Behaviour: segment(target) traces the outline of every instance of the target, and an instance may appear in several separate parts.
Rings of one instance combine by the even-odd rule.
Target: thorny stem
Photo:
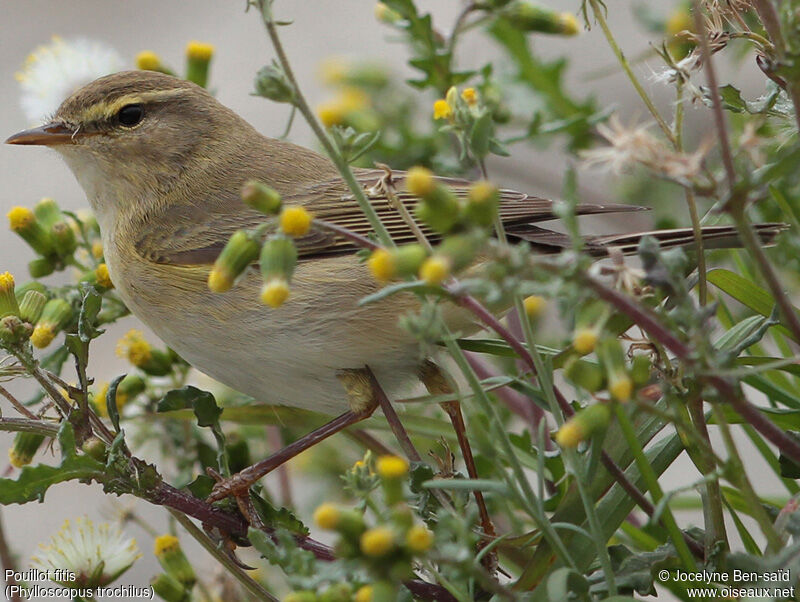
[[[278,602],[278,598],[272,595],[254,580],[199,528],[183,514],[169,508],[170,513],[183,528],[237,580],[244,589],[257,599],[269,602]]]
[[[271,6],[271,0],[257,0],[264,24],[277,56],[279,62],[294,92],[294,104],[306,120],[328,155],[339,171],[377,235],[382,244],[390,248],[395,246],[393,240],[381,221],[347,163],[318,121],[302,93],[293,72],[292,68],[279,37],[276,23],[272,15]]]
[[[610,29],[603,13],[603,9],[599,4],[598,0],[589,0],[594,16],[604,33],[609,45],[639,96],[667,138],[674,143],[674,137],[672,132],[667,124],[663,119],[633,72],[628,62],[616,41]]]
[[[38,420],[37,416],[31,412],[4,387],[0,386],[0,394],[8,400],[17,411],[26,417],[32,420]]]

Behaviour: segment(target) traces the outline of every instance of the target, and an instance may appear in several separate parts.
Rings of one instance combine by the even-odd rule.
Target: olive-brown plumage
[[[420,359],[415,341],[397,326],[397,317],[415,304],[411,296],[396,295],[376,305],[360,308],[358,300],[377,289],[349,242],[318,228],[297,241],[301,261],[293,280],[290,301],[275,311],[258,303],[259,276],[253,271],[226,294],[212,294],[206,284],[210,267],[232,232],[261,223],[265,217],[243,204],[238,195],[244,181],[258,179],[280,191],[286,204],[303,204],[317,216],[366,235],[371,229],[332,163],[320,154],[284,141],[267,138],[201,88],[189,82],[155,72],[137,71],[114,74],[94,81],[63,102],[51,124],[10,137],[9,143],[50,145],[62,155],[77,178],[97,216],[112,280],[131,311],[195,367],[224,383],[262,401],[333,413],[348,407],[336,372],[368,365],[391,394],[413,384]],[[524,239],[541,252],[560,250],[569,242],[562,235],[531,224],[554,218],[551,201],[504,189],[500,212],[511,239]],[[397,242],[412,240],[408,227],[376,185],[383,173],[379,170],[355,170],[379,215]],[[610,244],[633,248],[641,235],[588,239],[589,250],[601,256]],[[692,239],[687,229],[655,234],[667,243],[690,244]],[[578,214],[638,210],[629,206],[579,205]],[[455,309],[446,316],[454,329],[469,328],[469,317]],[[706,237],[725,245],[732,241],[731,229],[707,230]],[[459,195],[466,193],[467,181],[447,180]],[[394,173],[398,191],[402,189],[403,172]],[[403,192],[400,200],[411,205],[416,200]],[[764,236],[768,239],[777,229],[766,226]]]

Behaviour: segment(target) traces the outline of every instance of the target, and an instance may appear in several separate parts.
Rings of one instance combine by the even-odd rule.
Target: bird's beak
[[[15,134],[5,140],[5,144],[24,145],[33,145],[52,146],[61,144],[72,143],[79,134],[62,123],[53,122],[34,128],[28,129]]]

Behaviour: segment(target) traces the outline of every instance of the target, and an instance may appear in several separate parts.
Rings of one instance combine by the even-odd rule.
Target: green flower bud
[[[280,278],[288,282],[291,278],[297,265],[298,253],[294,243],[291,238],[280,234],[277,234],[270,237],[264,244],[261,250],[260,261],[260,269],[265,282]]]
[[[36,290],[28,290],[24,295],[19,306],[19,316],[25,321],[34,324],[40,319],[47,301],[47,296]]]
[[[293,103],[295,98],[295,94],[293,86],[286,76],[282,68],[275,63],[262,67],[258,72],[255,79],[255,94],[280,103]]]
[[[33,328],[27,323],[22,321],[21,318],[15,315],[9,315],[0,319],[0,343],[8,345],[13,345],[28,339],[31,335]]]
[[[28,243],[34,251],[43,256],[49,256],[53,251],[53,241],[45,228],[33,212],[26,208],[20,207],[13,207],[8,214],[10,228]]]
[[[516,0],[504,9],[504,13],[513,27],[522,31],[567,35],[574,35],[578,33],[579,29],[575,16],[570,13],[559,13],[524,0]]]
[[[154,592],[161,598],[167,602],[189,602],[190,598],[190,593],[182,583],[168,574],[163,573],[154,577],[150,582]]]
[[[556,434],[556,441],[561,447],[568,448],[573,448],[596,432],[600,431],[606,428],[610,422],[611,410],[607,404],[600,403],[596,403],[579,411],[563,425]]]
[[[428,255],[426,249],[419,244],[414,243],[401,246],[392,250],[394,271],[397,276],[402,277],[413,276],[417,274],[422,263]]]
[[[208,278],[208,288],[214,292],[224,292],[230,289],[236,280],[258,256],[260,249],[259,239],[252,233],[244,230],[239,230],[233,234],[216,260]]]
[[[33,260],[28,263],[28,268],[30,275],[34,278],[40,278],[52,274],[55,269],[55,265],[52,260],[47,257],[40,257]]]
[[[497,215],[500,197],[499,191],[496,186],[484,180],[473,183],[468,192],[467,203],[465,207],[465,217],[469,220],[478,225],[485,226],[489,226],[493,224]]]
[[[18,301],[20,302],[26,293],[31,290],[34,290],[41,293],[46,295],[47,289],[43,284],[37,281],[33,280],[25,283],[16,287],[16,296]]]
[[[45,304],[41,317],[38,320],[31,336],[31,341],[36,348],[43,348],[49,345],[57,333],[68,323],[72,316],[72,308],[69,303],[62,299],[52,299]]]
[[[34,207],[33,212],[37,219],[42,225],[44,228],[49,229],[56,223],[63,220],[63,213],[54,199],[45,197],[40,200]]]
[[[91,457],[101,462],[105,462],[107,455],[107,448],[105,443],[96,436],[93,436],[84,441],[81,447],[82,451]]]
[[[186,50],[186,79],[202,87],[207,87],[209,69],[210,63],[213,56],[214,48],[211,44],[203,43],[196,41],[192,41],[188,43]]]
[[[20,310],[15,293],[15,282],[14,277],[8,272],[0,274],[0,318],[10,315],[19,315]]]
[[[191,587],[196,581],[196,575],[193,569],[181,547],[178,538],[171,535],[161,535],[155,539],[154,548],[154,552],[157,559],[164,570],[168,574],[187,587]]]
[[[50,234],[55,251],[60,257],[67,257],[73,254],[77,247],[77,242],[75,234],[71,226],[66,221],[61,221],[52,225],[50,229]]]
[[[575,358],[565,366],[565,376],[574,384],[581,387],[590,393],[594,393],[602,389],[605,383],[605,373],[601,367],[597,364]]]
[[[257,180],[250,180],[246,182],[241,191],[241,197],[244,202],[251,207],[267,215],[276,215],[281,211],[282,205],[281,196],[276,190]]]
[[[18,432],[15,436],[11,447],[8,453],[10,464],[16,468],[22,468],[30,463],[44,441],[45,437],[41,434],[28,432]]]
[[[452,270],[456,271],[467,267],[474,259],[476,254],[480,247],[480,239],[476,236],[472,234],[458,234],[446,237],[439,246],[437,250],[437,255],[447,257],[450,262]]]
[[[459,202],[449,187],[436,183],[430,192],[424,196],[420,202],[416,205],[415,214],[418,219],[439,233],[447,233],[455,227],[459,218]]]
[[[611,337],[607,337],[600,342],[597,349],[597,353],[607,373],[608,385],[608,390],[615,399],[622,402],[628,401],[633,391],[633,382],[627,372],[626,368],[625,353],[619,340]]]

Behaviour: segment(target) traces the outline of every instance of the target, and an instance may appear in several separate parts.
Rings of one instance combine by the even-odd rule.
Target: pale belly
[[[124,263],[116,257],[107,257],[112,278],[120,295],[134,314],[194,367],[211,377],[264,403],[284,405],[335,414],[349,409],[344,389],[337,377],[337,371],[369,366],[391,398],[409,394],[418,382],[415,375],[421,358],[417,343],[397,325],[398,317],[417,305],[411,294],[396,295],[378,303],[360,307],[357,301],[377,289],[363,265],[351,256],[329,258],[316,262],[312,271],[306,262],[299,265],[291,286],[291,297],[281,308],[271,309],[261,304],[258,297],[262,277],[254,270],[227,293],[213,294],[205,286],[208,269],[199,267],[175,268],[148,264],[138,258]]]

